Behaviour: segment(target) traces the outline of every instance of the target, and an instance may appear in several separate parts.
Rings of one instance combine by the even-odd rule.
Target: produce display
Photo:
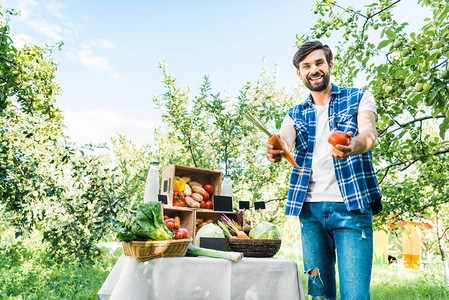
[[[136,204],[131,207],[125,217],[124,221],[120,222],[116,228],[118,240],[127,242],[130,241],[163,240],[171,240],[174,238],[174,234],[166,225],[163,220],[163,214],[161,202],[149,202],[142,204]]]
[[[192,181],[190,177],[183,177],[175,176],[174,181],[173,206],[181,207],[188,206],[186,207],[196,208],[213,209],[213,204],[210,198],[214,192],[214,188],[211,183],[206,183],[202,184],[196,181]]]

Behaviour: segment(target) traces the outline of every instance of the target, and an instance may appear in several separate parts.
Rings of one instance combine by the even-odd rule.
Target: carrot
[[[248,235],[243,231],[238,231],[237,234],[237,238],[240,238],[249,239]]]
[[[181,225],[180,222],[180,218],[181,217],[177,216],[174,218],[174,222],[179,225]]]
[[[312,168],[304,167],[300,167],[296,162],[290,153],[288,152],[283,143],[278,135],[272,134],[264,127],[259,123],[250,115],[247,113],[243,114],[249,121],[263,132],[269,136],[268,143],[271,145],[273,145],[275,150],[281,150],[283,151],[282,156],[284,158],[293,166],[297,168],[310,169]]]

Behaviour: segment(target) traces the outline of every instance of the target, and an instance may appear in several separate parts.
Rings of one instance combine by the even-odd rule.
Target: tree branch
[[[388,132],[394,132],[402,129],[414,123],[419,122],[426,120],[431,119],[445,118],[445,115],[441,114],[434,117],[435,116],[427,116],[416,119],[414,119],[405,123],[401,124],[398,123],[399,127]]]

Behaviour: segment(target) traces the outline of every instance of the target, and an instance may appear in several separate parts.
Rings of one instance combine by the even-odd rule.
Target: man
[[[329,47],[318,41],[311,41],[302,45],[294,56],[293,61],[300,79],[309,90],[310,94],[306,101],[290,109],[284,120],[281,131],[281,139],[289,151],[294,147],[294,157],[301,169],[293,168],[291,175],[286,210],[286,214],[300,216],[304,265],[308,280],[308,293],[315,299],[336,299],[335,263],[338,257],[338,265],[341,299],[370,299],[369,289],[372,265],[372,215],[381,211],[381,195],[374,171],[370,149],[374,147],[377,134],[375,123],[377,117],[375,101],[372,94],[365,89],[339,87],[329,82],[333,66],[333,56]],[[351,139],[349,145],[338,145],[334,147],[326,141],[333,130],[345,131]],[[272,162],[281,161],[283,152],[266,143],[266,158]]]

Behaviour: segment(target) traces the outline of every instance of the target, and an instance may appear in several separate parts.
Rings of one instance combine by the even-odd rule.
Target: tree
[[[350,85],[357,81],[372,91],[377,101],[379,119],[377,123],[379,145],[372,150],[378,170],[378,177],[384,197],[385,210],[377,219],[377,226],[386,225],[385,220],[393,215],[398,219],[416,216],[425,217],[437,217],[448,208],[448,183],[449,171],[447,167],[449,149],[446,137],[449,126],[449,87],[448,83],[449,31],[448,15],[449,5],[444,0],[418,0],[418,4],[431,11],[431,17],[424,20],[424,25],[418,31],[411,31],[406,23],[398,24],[390,10],[394,7],[400,7],[406,10],[407,1],[395,0],[384,0],[374,1],[362,8],[344,7],[334,0],[317,1],[313,11],[321,16],[311,30],[311,34],[298,37],[297,44],[302,44],[305,40],[334,36],[337,40],[334,73],[339,84]],[[444,243],[440,243],[443,262],[447,266]]]
[[[35,231],[41,234],[51,254],[59,260],[69,256],[76,257],[80,263],[90,262],[99,253],[96,243],[109,234],[123,207],[129,203],[129,195],[127,190],[123,188],[123,173],[111,166],[111,158],[100,153],[101,146],[74,147],[63,133],[63,115],[55,104],[61,89],[54,80],[56,68],[51,56],[54,46],[43,48],[36,46],[28,46],[18,49],[14,46],[9,35],[9,18],[15,16],[13,12],[5,10],[0,6],[0,159],[0,228],[11,228],[15,231],[16,237],[29,234]]]
[[[177,164],[217,170],[232,176],[235,199],[248,199],[252,201],[272,199],[282,200],[286,199],[290,166],[284,161],[279,164],[272,164],[267,161],[264,154],[264,144],[268,138],[259,132],[243,117],[243,113],[249,112],[270,128],[274,133],[279,132],[282,120],[288,108],[292,107],[299,99],[298,95],[299,91],[289,94],[284,88],[277,88],[277,73],[270,75],[265,65],[261,75],[261,79],[255,82],[249,82],[244,85],[235,99],[228,97],[222,97],[220,93],[213,93],[212,84],[206,75],[197,97],[191,97],[189,88],[182,90],[176,87],[176,80],[168,72],[165,64],[161,64],[166,92],[154,99],[162,112],[163,125],[155,131],[156,140],[155,147],[161,165]],[[277,201],[267,205],[269,208],[265,218],[277,217],[284,207],[283,202]]]

